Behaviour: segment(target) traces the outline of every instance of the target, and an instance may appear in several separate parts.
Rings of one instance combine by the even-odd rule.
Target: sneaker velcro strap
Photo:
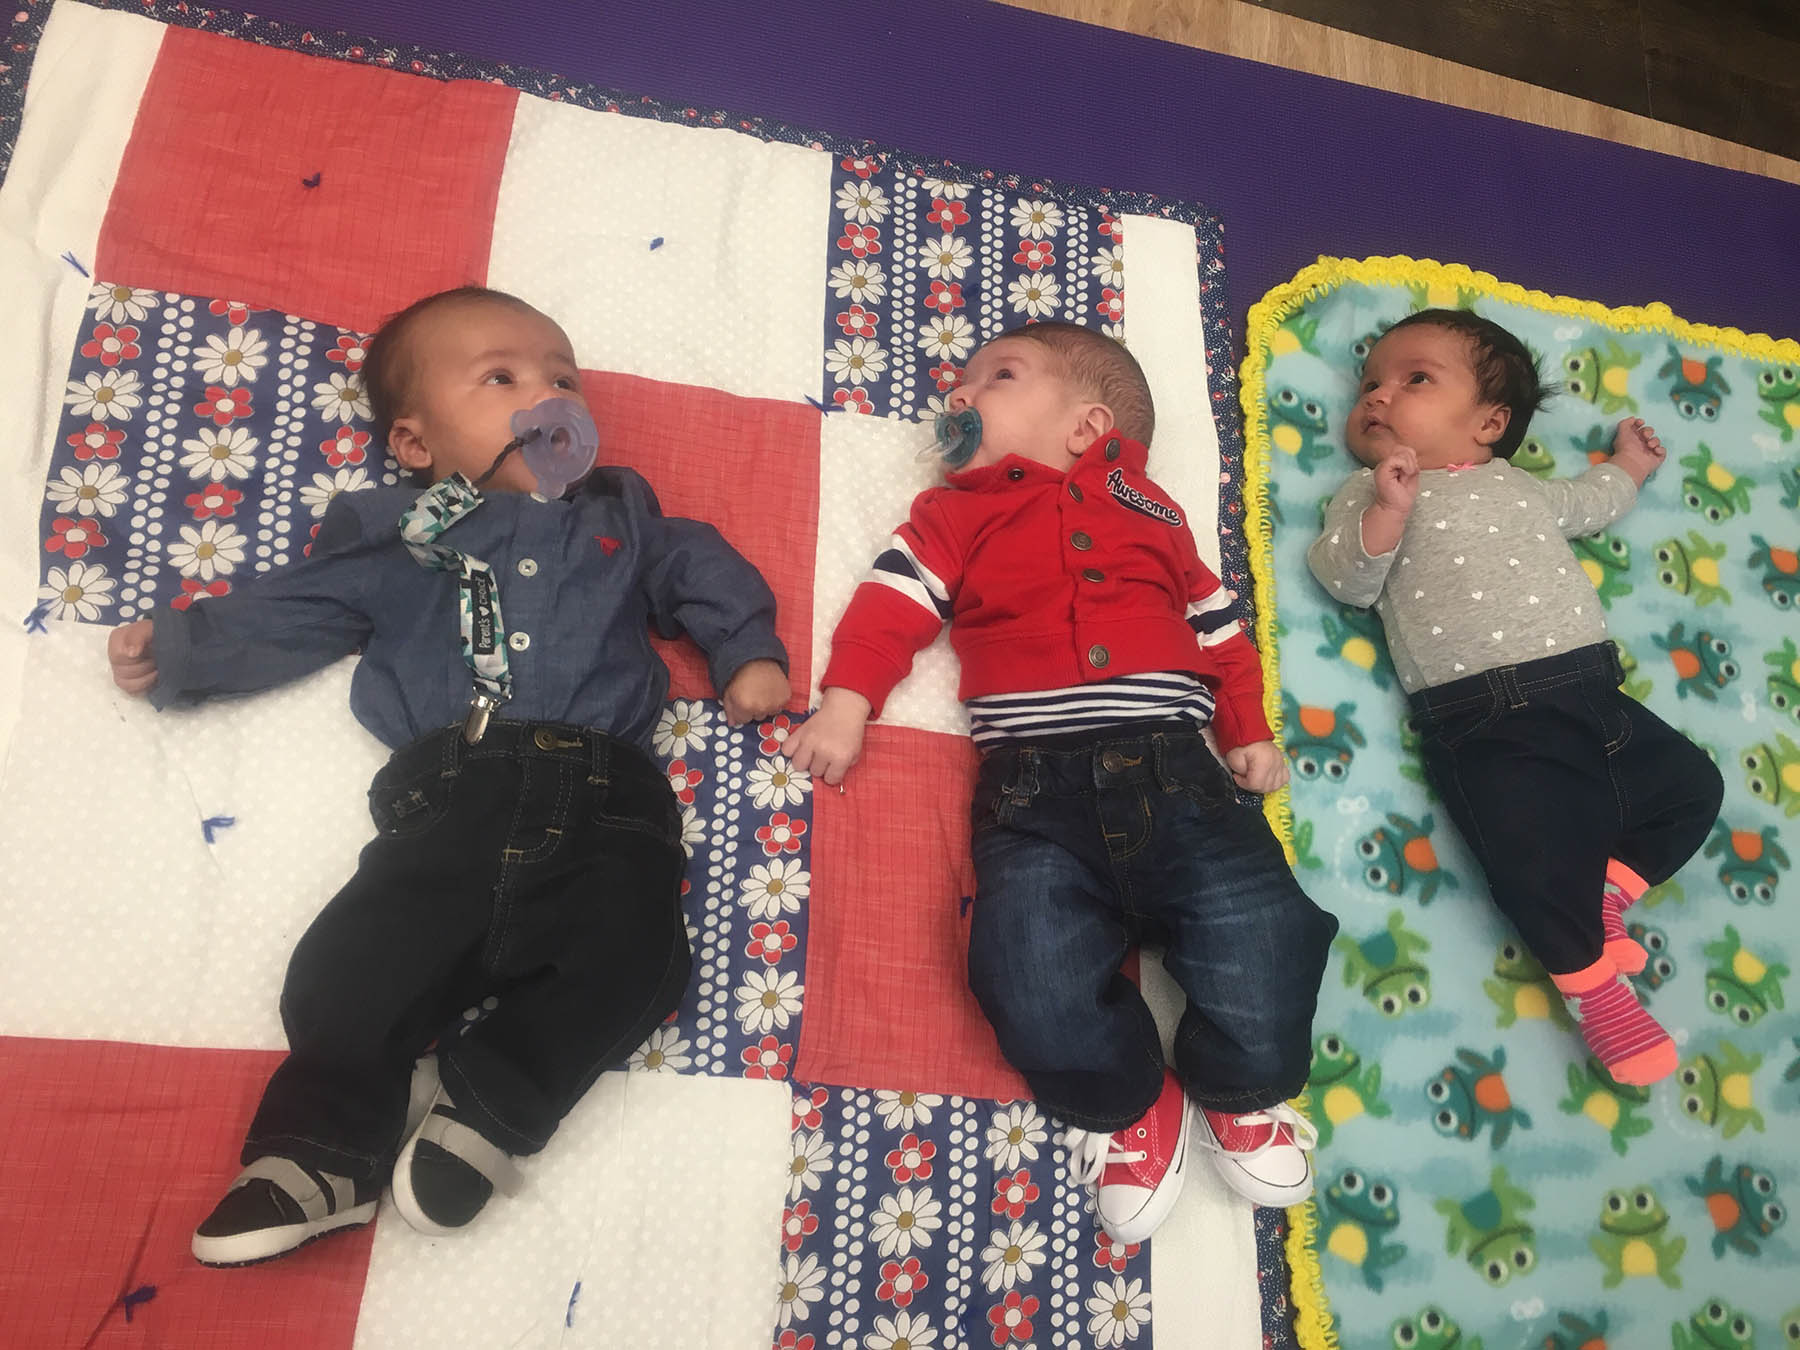
[[[317,1221],[341,1212],[355,1204],[354,1183],[333,1174],[311,1171],[290,1159],[276,1155],[265,1155],[246,1166],[234,1180],[233,1188],[258,1178],[268,1180],[291,1198],[309,1221]]]
[[[416,1138],[433,1142],[482,1174],[501,1192],[509,1196],[518,1195],[524,1180],[509,1155],[496,1147],[471,1127],[454,1120],[440,1111],[434,1109],[421,1124]]]

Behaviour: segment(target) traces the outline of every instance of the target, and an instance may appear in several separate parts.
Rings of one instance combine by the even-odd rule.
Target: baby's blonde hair
[[[1148,447],[1155,429],[1154,401],[1142,367],[1122,343],[1094,329],[1065,321],[1049,320],[1029,323],[1007,331],[994,340],[1017,339],[1034,341],[1052,354],[1060,368],[1060,374],[1087,396],[1109,407],[1117,430]]]

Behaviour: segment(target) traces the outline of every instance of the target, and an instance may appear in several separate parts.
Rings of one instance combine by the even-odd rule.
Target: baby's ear
[[[404,468],[414,472],[429,472],[432,466],[432,455],[419,434],[419,425],[415,419],[403,417],[395,420],[390,427],[388,435],[388,449],[398,463]]]
[[[1477,443],[1486,446],[1491,446],[1503,436],[1510,422],[1511,410],[1503,405],[1491,405],[1486,408],[1476,436]]]
[[[1111,409],[1103,403],[1091,403],[1077,406],[1078,416],[1070,432],[1067,448],[1071,454],[1080,455],[1097,440],[1115,427],[1116,423]]]

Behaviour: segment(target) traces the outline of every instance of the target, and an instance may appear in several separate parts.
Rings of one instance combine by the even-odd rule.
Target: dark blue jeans
[[[401,748],[375,778],[369,796],[378,836],[362,850],[357,872],[304,933],[290,961],[280,1005],[291,1053],[274,1073],[250,1128],[241,1161],[276,1153],[329,1172],[371,1181],[391,1168],[400,1145],[414,1060],[438,1036],[440,1075],[452,1098],[484,1136],[511,1154],[535,1153],[602,1070],[618,1064],[680,1001],[692,963],[678,895],[684,865],[679,810],[665,773],[642,750],[596,730],[498,720],[472,748],[453,726]],[[465,1024],[459,1015],[491,998],[492,1008]]]
[[[1163,964],[1188,999],[1174,1043],[1174,1068],[1191,1098],[1211,1108],[1252,1110],[1296,1095],[1308,1076],[1312,1016],[1336,921],[1301,892],[1261,812],[1240,804],[1230,780],[1197,732],[1117,729],[1088,736],[993,749],[982,762],[972,809],[976,885],[969,950],[969,983],[997,1033],[1000,1048],[1045,1108],[1080,1128],[1112,1131],[1142,1116],[1159,1094],[1164,1062],[1156,1025],[1136,986],[1120,972],[1130,946],[1142,936],[1167,943]]]
[[[1583,970],[1599,959],[1604,944],[1601,901],[1607,860],[1615,857],[1654,885],[1671,877],[1704,842],[1717,816],[1723,792],[1721,775],[1707,754],[1618,688],[1624,678],[1615,646],[1608,642],[1513,666],[1499,667],[1410,696],[1427,776],[1484,872],[1494,900],[1547,971],[1557,975]]]

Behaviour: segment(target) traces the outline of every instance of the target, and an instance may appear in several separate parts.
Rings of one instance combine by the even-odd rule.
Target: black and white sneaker
[[[523,1182],[510,1156],[486,1139],[469,1124],[441,1085],[426,1115],[408,1139],[399,1156],[391,1182],[395,1207],[412,1228],[429,1236],[447,1236],[465,1227],[479,1214],[496,1189],[510,1196],[517,1193]]]
[[[224,1196],[193,1234],[191,1249],[197,1261],[214,1266],[241,1266],[273,1259],[332,1232],[369,1223],[376,1213],[380,1191],[378,1181],[360,1182],[304,1166],[285,1157],[265,1156],[244,1167]]]

